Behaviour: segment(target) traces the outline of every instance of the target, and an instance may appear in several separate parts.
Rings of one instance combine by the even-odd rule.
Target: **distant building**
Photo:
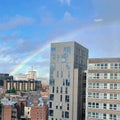
[[[13,80],[13,76],[9,76],[9,74],[4,73],[0,73],[0,86],[3,86],[4,82],[2,81],[7,80]]]
[[[15,90],[22,91],[30,91],[39,90],[41,87],[41,81],[35,81],[37,80],[31,81],[32,80],[27,81],[23,80],[11,80],[13,81],[9,80],[4,80],[4,88],[6,88],[8,90],[12,90],[14,87]]]
[[[36,80],[37,76],[36,71],[28,71],[27,78],[29,80]]]
[[[2,111],[2,120],[18,120],[17,115],[17,110],[14,106],[10,105],[4,105]]]
[[[17,108],[15,107],[16,101],[8,100],[8,99],[4,97],[5,98],[1,99],[1,103],[2,107],[1,106],[2,111],[1,118],[3,120],[18,120],[17,112]]]
[[[24,118],[28,120],[30,119],[31,120],[31,107],[29,107],[25,106],[24,111]]]
[[[16,75],[15,80],[28,80],[27,77],[27,75],[22,73],[20,73]]]
[[[88,70],[87,89],[86,94],[87,92],[86,99],[86,120],[120,120],[120,58],[94,58],[88,60]]]
[[[50,72],[50,83],[49,81],[50,87],[50,91],[49,110],[49,120],[84,120],[85,118],[85,90],[84,83],[85,85],[84,74],[84,70],[88,69],[87,68],[88,50],[84,47],[76,42],[64,42],[60,43],[52,43],[51,45]]]
[[[41,106],[32,106],[31,109],[31,120],[48,120],[48,106],[47,105],[43,105]]]
[[[26,74],[20,73],[15,76],[15,80],[36,80],[37,78],[37,72],[35,71],[28,71],[28,73]]]
[[[29,96],[29,98],[27,100],[27,104],[24,109],[24,116],[21,117],[28,120],[47,120],[48,118],[48,107],[45,101],[44,102],[40,96]]]

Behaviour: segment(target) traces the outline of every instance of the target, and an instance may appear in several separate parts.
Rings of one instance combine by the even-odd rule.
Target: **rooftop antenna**
[[[33,64],[32,66],[32,72],[33,70]]]

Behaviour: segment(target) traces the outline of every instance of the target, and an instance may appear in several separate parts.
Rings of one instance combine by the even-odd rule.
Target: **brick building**
[[[35,106],[31,107],[31,120],[47,120],[48,114],[48,106],[44,105],[42,106]]]

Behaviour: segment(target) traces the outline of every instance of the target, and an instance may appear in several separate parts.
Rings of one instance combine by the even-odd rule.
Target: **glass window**
[[[54,79],[50,79],[50,84],[49,82],[50,86],[54,85]]]
[[[50,100],[54,100],[54,94],[50,94]]]
[[[108,94],[104,93],[104,99],[107,99],[107,95]]]
[[[49,116],[53,116],[54,112],[53,110],[49,110]]]
[[[64,111],[62,111],[62,118],[64,118]]]
[[[65,98],[65,102],[69,102],[69,95],[66,95]]]
[[[66,67],[69,71],[70,69],[70,64],[68,64],[70,63],[66,64]]]
[[[66,79],[66,86],[70,86],[70,80],[68,79]]]
[[[49,108],[52,108],[52,102],[49,102]]]
[[[55,54],[56,50],[56,48],[51,48],[51,54]]]
[[[65,112],[65,118],[69,118],[69,112]]]
[[[59,78],[59,71],[57,71],[57,78]]]
[[[56,91],[57,94],[59,92],[59,88],[57,86]]]
[[[103,119],[106,119],[106,114],[103,114]]]
[[[67,53],[71,53],[71,48],[69,47],[64,47],[64,52]]]
[[[107,106],[104,102],[103,107],[105,110]]]
[[[62,103],[62,95],[60,95],[60,100]]]

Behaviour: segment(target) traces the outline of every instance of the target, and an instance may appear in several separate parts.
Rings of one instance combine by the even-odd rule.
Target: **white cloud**
[[[120,11],[120,6],[119,8],[120,4],[120,0],[114,0],[116,1],[112,0],[92,0],[94,8],[96,13],[96,17],[99,18],[105,19],[104,20],[105,25],[106,23],[110,23],[111,24],[113,22],[119,22],[120,20],[120,16],[118,11]]]
[[[59,0],[61,4],[65,4],[70,5],[71,4],[71,0]]]
[[[97,18],[93,20],[96,22],[102,22],[104,20],[100,18]]]
[[[26,25],[24,26],[32,24],[34,20],[33,19],[33,18],[23,16],[17,15],[14,17],[9,18],[6,22],[2,23],[0,23],[0,29],[3,29],[1,30],[6,29],[11,29],[22,26]]]

